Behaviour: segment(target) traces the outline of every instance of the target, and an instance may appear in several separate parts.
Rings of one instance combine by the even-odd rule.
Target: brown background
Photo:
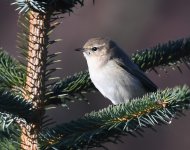
[[[168,41],[190,36],[190,0],[107,0],[97,0],[95,6],[92,5],[92,0],[87,0],[84,7],[77,6],[74,12],[69,16],[67,13],[61,24],[52,35],[52,38],[61,38],[64,40],[55,46],[51,47],[51,52],[59,51],[63,52],[60,57],[63,63],[57,64],[63,68],[63,69],[56,74],[62,77],[78,72],[87,68],[85,60],[82,55],[73,51],[76,48],[81,47],[88,38],[99,36],[108,36],[115,40],[129,55],[136,50],[151,47],[159,43],[167,42]],[[140,137],[135,138],[130,136],[121,138],[125,143],[116,145],[114,144],[105,144],[110,150],[125,149],[137,150],[141,149],[152,150],[171,150],[190,150],[190,112],[185,112],[187,116],[183,117],[178,120],[173,120],[172,124],[168,126],[156,126],[157,133],[151,130],[145,130],[144,137]],[[18,12],[14,12],[15,6],[10,6],[11,0],[0,0],[0,46],[7,50],[12,56],[17,57],[16,40],[16,34],[18,30],[17,24]],[[48,112],[58,123],[64,122],[81,117],[84,113],[103,108],[110,104],[112,104],[99,93],[94,94],[89,94],[90,105],[84,102],[76,102],[72,104],[69,104],[70,109],[62,108],[54,109]],[[190,85],[190,80],[189,78],[190,72],[187,68],[183,67],[183,74],[178,73],[180,72],[168,69],[168,75],[160,71],[162,77],[158,77],[155,73],[148,73],[148,75],[160,88],[171,87],[184,84]]]

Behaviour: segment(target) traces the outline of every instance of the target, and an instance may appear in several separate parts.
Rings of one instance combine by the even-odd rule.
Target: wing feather
[[[129,60],[125,61],[121,61],[120,59],[120,61],[116,60],[117,64],[129,73],[131,74],[141,82],[143,86],[146,90],[148,92],[153,92],[157,91],[157,86],[142,72],[138,67],[138,66]]]

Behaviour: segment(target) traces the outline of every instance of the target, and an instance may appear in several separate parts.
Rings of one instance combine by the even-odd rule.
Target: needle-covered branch
[[[131,102],[113,106],[106,108],[97,112],[93,112],[89,114],[87,114],[83,117],[75,121],[71,121],[70,123],[66,123],[55,127],[51,129],[44,130],[41,136],[41,142],[42,148],[47,149],[80,149],[101,146],[102,143],[111,141],[116,137],[125,133],[130,134],[140,133],[142,129],[155,126],[157,124],[161,124],[163,123],[170,124],[173,118],[175,118],[176,113],[180,114],[184,109],[189,109],[190,103],[190,88],[186,86],[181,87],[177,87],[172,89],[167,89],[163,91],[159,91],[144,96],[144,97],[132,100]]]
[[[23,66],[16,60],[10,56],[4,51],[1,48],[0,51],[0,88],[1,90],[10,89],[15,89],[17,87],[22,87],[24,85],[25,77],[25,70]]]
[[[189,68],[190,68],[189,63],[190,65],[190,38],[186,38],[188,39],[182,39],[174,41],[170,41],[164,44],[159,44],[156,46],[155,47],[139,51],[138,52],[133,54],[131,60],[135,63],[144,71],[150,70],[154,70],[158,67],[163,67],[168,66],[174,68],[176,67],[181,71],[179,67],[179,65],[183,63]]]
[[[76,99],[79,100],[85,100],[85,97],[82,95],[86,93],[96,91],[96,90],[92,82],[91,81],[87,71],[85,72],[81,72],[72,76],[67,77],[67,78],[60,81],[55,84],[49,93],[47,93],[47,100],[46,105],[55,104],[66,104],[68,100],[69,101],[72,101]]]
[[[82,6],[83,6],[84,0],[15,0],[15,2],[11,4],[17,4],[18,6],[17,10],[20,10],[20,12],[26,12],[30,9],[43,13],[47,13],[47,12],[50,8],[53,11],[55,11],[63,13],[68,12],[72,12],[72,9],[78,4]]]
[[[0,114],[3,113],[11,114],[10,116],[19,118],[24,119],[28,122],[35,122],[36,118],[37,111],[32,107],[34,107],[32,103],[32,102],[27,101],[22,98],[19,94],[17,95],[16,95],[13,93],[6,91],[7,92],[0,91]]]
[[[11,150],[20,149],[20,145],[17,143],[20,143],[20,131],[17,125],[13,123],[9,125],[7,129],[1,127],[5,126],[4,125],[4,122],[1,121],[0,124],[0,144],[1,150]]]
[[[190,68],[189,64],[190,62],[190,38],[186,38],[188,39],[182,39],[174,41],[168,41],[170,42],[164,44],[160,44],[152,48],[146,49],[139,51],[138,52],[133,54],[131,58],[133,62],[137,64],[142,71],[149,71],[153,70],[156,71],[156,68],[163,67],[163,68],[168,66],[173,68],[173,70],[176,66],[181,72],[180,66],[183,62],[189,68]],[[94,86],[91,82],[89,75],[87,71],[85,71],[76,74],[60,81],[53,85],[51,90],[50,91],[51,95],[47,101],[46,103],[47,105],[54,104],[65,104],[66,101],[71,101],[76,98],[74,97],[77,95],[76,99],[77,98],[83,99],[83,93],[96,90]]]

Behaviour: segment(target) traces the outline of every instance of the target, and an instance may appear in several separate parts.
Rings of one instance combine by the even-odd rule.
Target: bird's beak
[[[77,51],[84,52],[85,49],[83,48],[78,48],[74,50]]]

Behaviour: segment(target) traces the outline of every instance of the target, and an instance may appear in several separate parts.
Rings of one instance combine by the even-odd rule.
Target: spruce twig
[[[163,91],[158,91],[154,93],[148,94],[140,98],[132,100],[128,103],[124,103],[119,105],[111,106],[102,110],[88,114],[81,118],[75,121],[71,121],[70,123],[65,123],[52,128],[45,130],[40,137],[44,140],[41,141],[42,149],[80,149],[96,147],[101,147],[104,142],[113,142],[114,140],[118,140],[118,136],[125,134],[132,135],[136,133],[140,133],[143,128],[153,127],[157,124],[170,124],[172,120],[176,114],[180,114],[184,109],[189,109],[190,103],[190,88],[186,86],[181,87],[177,87],[172,89],[167,89]]]
[[[21,119],[25,119],[28,122],[35,122],[34,120],[36,119],[37,111],[37,110],[33,108],[33,106],[32,102],[24,100],[20,95],[15,95],[15,93],[6,91],[0,91],[0,112],[3,113],[7,113],[12,115],[11,120],[13,117],[13,116]]]
[[[187,67],[190,68],[189,63],[190,65],[190,38],[185,38],[187,39],[181,39],[174,41],[170,41],[164,44],[159,44],[156,46],[152,48],[142,50],[137,52],[133,54],[131,60],[135,63],[144,71],[148,71],[154,70],[154,72],[156,68],[162,67],[166,67],[168,66],[172,68],[179,67],[179,65],[183,63],[186,64]]]

